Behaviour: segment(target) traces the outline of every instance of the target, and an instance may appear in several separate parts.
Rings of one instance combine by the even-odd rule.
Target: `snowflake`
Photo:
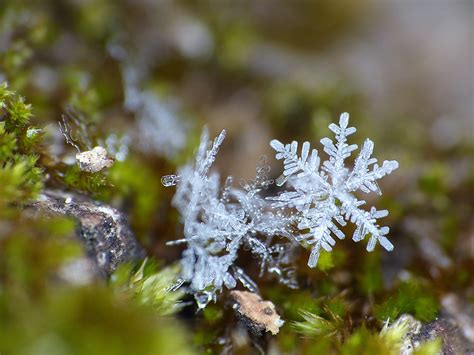
[[[222,290],[224,286],[229,289],[235,288],[238,280],[251,291],[257,291],[257,285],[235,263],[238,252],[242,246],[259,258],[262,271],[267,270],[275,274],[287,285],[294,286],[291,269],[279,266],[289,263],[286,247],[272,242],[273,236],[281,234],[285,221],[274,214],[268,202],[260,196],[259,192],[267,187],[271,183],[267,178],[268,166],[263,164],[257,168],[257,177],[252,181],[242,183],[243,189],[232,188],[232,178],[228,177],[222,189],[220,187],[218,174],[209,172],[225,136],[224,130],[210,146],[208,131],[204,129],[194,164],[189,164],[180,169],[177,175],[168,175],[161,178],[164,186],[178,186],[172,203],[180,212],[184,226],[184,239],[171,242],[167,244],[187,243],[187,247],[181,260],[182,270],[180,283],[186,283],[195,297],[200,308],[204,307],[211,301],[216,300],[216,294]]]
[[[392,250],[393,246],[387,238],[389,227],[380,227],[376,221],[389,213],[385,210],[378,211],[373,206],[368,212],[360,207],[366,202],[358,199],[352,194],[357,191],[381,193],[376,181],[399,167],[397,161],[384,161],[381,167],[376,164],[377,160],[372,158],[373,142],[367,138],[351,170],[345,167],[345,161],[358,146],[346,144],[348,137],[356,131],[354,127],[348,127],[349,114],[345,113],[340,116],[339,126],[332,123],[329,127],[336,135],[336,142],[324,137],[321,141],[329,158],[320,168],[320,159],[316,150],[311,150],[308,142],[303,143],[300,156],[298,153],[298,143],[284,144],[274,139],[270,145],[277,151],[276,158],[284,161],[284,172],[277,180],[278,187],[286,183],[292,189],[281,192],[278,196],[263,198],[262,193],[273,183],[268,177],[269,167],[265,160],[260,161],[255,179],[248,181],[241,181],[240,188],[233,187],[233,177],[228,177],[221,189],[219,174],[210,171],[225,136],[224,130],[210,143],[208,129],[204,129],[196,156],[195,161],[179,169],[178,174],[163,176],[162,183],[166,186],[177,186],[172,203],[182,216],[184,238],[167,244],[187,244],[181,260],[182,269],[181,279],[176,286],[185,285],[195,297],[200,309],[215,299],[224,288],[234,289],[239,282],[252,291],[257,291],[257,286],[237,264],[239,251],[247,251],[259,260],[260,277],[267,273],[276,276],[279,282],[293,288],[297,287],[292,266],[295,247],[311,245],[312,249],[308,264],[311,268],[316,266],[321,248],[330,251],[335,244],[334,236],[342,240],[345,236],[338,226],[345,226],[348,220],[357,225],[352,240],[359,241],[370,235],[367,250],[372,252],[377,241],[387,250]]]
[[[358,146],[347,144],[347,137],[356,132],[355,127],[348,127],[349,119],[349,113],[343,113],[340,117],[339,125],[330,124],[329,129],[335,134],[336,142],[324,137],[321,142],[329,158],[320,168],[320,160],[317,150],[311,149],[308,142],[303,143],[300,156],[298,152],[298,144],[295,140],[290,144],[284,144],[277,140],[272,140],[270,145],[276,152],[276,160],[283,159],[284,167],[283,173],[277,180],[277,185],[281,186],[286,182],[293,190],[282,192],[279,196],[270,198],[274,202],[272,207],[284,207],[296,209],[297,213],[296,219],[298,228],[302,233],[296,236],[295,240],[304,245],[312,246],[311,254],[308,263],[311,268],[316,266],[322,248],[329,252],[335,244],[334,236],[343,240],[345,236],[338,225],[345,226],[347,221],[354,223],[356,228],[352,238],[357,243],[370,234],[367,250],[373,251],[377,241],[388,251],[393,250],[393,245],[386,237],[389,231],[388,227],[379,227],[377,220],[388,215],[388,210],[378,210],[372,206],[368,212],[360,207],[367,202],[354,197],[353,193],[358,190],[368,193],[372,191],[381,194],[377,180],[390,173],[398,167],[398,161],[386,161],[380,166],[376,163],[377,159],[371,157],[375,145],[370,139],[366,139],[351,171],[345,166],[345,161]]]

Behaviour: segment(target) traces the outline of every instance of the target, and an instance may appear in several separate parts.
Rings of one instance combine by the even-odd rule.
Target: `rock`
[[[442,297],[441,302],[443,308],[442,311],[448,316],[454,319],[457,325],[460,329],[466,339],[472,344],[474,349],[474,307],[469,302],[459,299],[461,298],[454,294],[448,294]]]
[[[410,315],[404,314],[389,326],[390,328],[400,326],[403,322],[406,327],[406,332],[403,338],[403,344],[400,350],[400,355],[411,355],[419,347],[424,343],[438,338],[442,340],[442,348],[439,354],[448,355],[474,354],[472,345],[463,335],[455,320],[444,316],[429,323],[423,324]]]
[[[264,301],[258,294],[247,291],[232,291],[230,294],[234,302],[233,307],[239,319],[253,335],[259,336],[266,332],[271,332],[274,336],[279,332],[279,328],[283,325],[284,321],[280,319],[279,315],[276,311],[274,304],[269,301]]]
[[[136,240],[127,223],[125,216],[117,210],[109,206],[88,199],[82,196],[56,191],[47,190],[40,195],[39,199],[28,207],[38,213],[66,216],[72,217],[78,221],[77,233],[84,241],[87,255],[94,261],[103,276],[108,276],[122,263],[138,259],[144,257],[145,253]]]

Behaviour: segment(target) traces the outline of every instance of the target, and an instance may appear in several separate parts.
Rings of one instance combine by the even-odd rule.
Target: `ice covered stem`
[[[372,157],[374,144],[369,138],[365,141],[359,154],[355,160],[352,170],[346,167],[345,161],[359,146],[347,143],[348,137],[356,132],[356,128],[349,126],[349,113],[342,113],[338,125],[333,123],[328,126],[335,136],[335,141],[326,137],[320,141],[329,159],[323,162],[321,167],[317,149],[310,150],[310,142],[304,142],[298,156],[298,142],[294,141],[288,145],[273,139],[269,144],[276,152],[276,160],[283,160],[283,173],[277,180],[277,184],[281,186],[286,183],[290,189],[271,199],[274,207],[296,209],[298,217],[298,227],[302,233],[294,237],[297,242],[311,246],[311,253],[308,263],[309,267],[316,267],[321,248],[329,252],[336,243],[335,236],[339,239],[345,239],[345,234],[339,229],[349,221],[357,226],[352,238],[357,243],[369,235],[367,251],[373,251],[377,242],[388,251],[393,250],[393,244],[386,238],[390,228],[378,224],[378,219],[388,215],[388,211],[384,210],[377,211],[373,206],[368,211],[360,207],[367,202],[354,197],[354,193],[359,190],[365,193],[374,192],[381,195],[377,181],[399,167],[397,161],[384,161],[380,167],[377,163],[377,159]]]

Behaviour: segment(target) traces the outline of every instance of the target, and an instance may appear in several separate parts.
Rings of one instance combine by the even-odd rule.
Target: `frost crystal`
[[[135,114],[137,121],[140,140],[138,142],[141,149],[146,152],[155,152],[168,158],[173,158],[186,146],[186,137],[189,130],[189,126],[186,120],[184,120],[180,112],[178,103],[170,100],[164,100],[151,90],[147,89],[141,89],[140,82],[147,70],[138,68],[131,65],[124,65],[123,69],[124,93],[124,106],[131,112]]]
[[[354,241],[360,241],[369,235],[367,250],[372,251],[378,241],[386,250],[392,250],[393,246],[387,238],[389,227],[379,227],[377,220],[388,215],[386,210],[377,211],[373,206],[367,211],[360,207],[366,202],[355,197],[353,193],[357,191],[381,193],[376,181],[399,167],[397,161],[384,161],[381,167],[372,156],[373,142],[367,139],[355,161],[353,169],[349,171],[344,162],[358,146],[347,144],[347,138],[357,130],[348,126],[349,115],[343,112],[338,125],[332,123],[329,127],[336,135],[335,143],[327,137],[320,140],[329,158],[321,166],[317,150],[311,149],[309,142],[304,142],[298,156],[298,143],[285,144],[273,139],[270,144],[276,152],[276,158],[284,163],[284,172],[277,180],[277,185],[281,186],[286,183],[290,189],[282,192],[278,196],[263,198],[262,194],[273,182],[268,179],[269,168],[264,159],[258,167],[255,179],[241,182],[241,188],[234,188],[229,176],[221,189],[219,175],[209,172],[226,134],[223,130],[213,142],[209,142],[208,130],[204,129],[194,163],[186,165],[179,170],[177,175],[162,176],[163,186],[176,186],[176,192],[172,203],[180,213],[184,227],[184,238],[167,244],[185,243],[187,247],[183,253],[181,279],[178,286],[185,285],[194,294],[200,308],[205,307],[225,287],[232,290],[239,282],[254,293],[258,287],[237,264],[238,252],[248,252],[258,259],[260,267],[260,276],[266,273],[276,276],[278,281],[290,287],[297,287],[292,266],[295,247],[300,245],[313,247],[308,264],[311,268],[316,266],[321,248],[330,251],[335,244],[334,236],[342,240],[345,236],[339,226],[345,226],[347,220],[355,224]]]
[[[391,251],[393,246],[386,236],[389,231],[389,227],[379,227],[377,220],[388,215],[388,210],[377,210],[372,206],[368,212],[360,207],[367,202],[354,197],[353,193],[358,190],[368,193],[372,191],[381,194],[377,180],[390,173],[398,167],[398,161],[386,161],[380,166],[376,163],[377,159],[371,157],[375,145],[370,139],[366,139],[351,171],[345,165],[345,161],[358,146],[347,144],[347,137],[355,133],[356,129],[348,126],[349,120],[349,113],[343,113],[340,117],[339,125],[333,124],[329,125],[330,130],[335,133],[335,142],[328,138],[324,138],[320,141],[329,157],[320,167],[320,160],[317,150],[311,149],[308,142],[303,143],[300,156],[298,153],[298,144],[295,140],[290,144],[284,144],[277,140],[272,140],[270,145],[276,152],[276,159],[283,160],[284,166],[283,174],[276,180],[279,187],[286,182],[293,190],[282,192],[278,197],[272,197],[274,207],[296,208],[297,212],[297,227],[303,233],[295,237],[300,244],[312,246],[311,254],[308,262],[309,267],[316,267],[321,248],[327,251],[331,251],[336,242],[333,236],[343,240],[345,236],[338,226],[345,226],[347,221],[354,223],[356,228],[352,238],[357,243],[369,235],[367,251],[373,251],[377,241],[387,250]]]
[[[285,247],[272,242],[273,236],[284,234],[285,220],[274,214],[266,200],[257,194],[269,185],[266,175],[268,167],[264,164],[257,169],[257,177],[253,181],[243,183],[243,190],[232,188],[232,178],[228,177],[223,188],[220,188],[219,177],[216,173],[209,173],[210,168],[225,137],[223,130],[210,146],[208,132],[205,128],[202,135],[201,141],[194,164],[185,165],[176,175],[169,175],[162,177],[162,185],[167,186],[176,185],[176,192],[172,203],[180,212],[184,226],[184,239],[172,242],[168,244],[186,243],[187,247],[182,256],[182,278],[195,295],[199,307],[203,307],[209,302],[215,299],[216,293],[221,291],[224,286],[230,289],[236,287],[238,281],[251,291],[257,291],[257,286],[235,263],[238,251],[243,247],[259,258],[262,271],[267,270],[273,272],[287,284],[293,286],[291,269],[280,267],[288,262],[288,253],[283,253]]]

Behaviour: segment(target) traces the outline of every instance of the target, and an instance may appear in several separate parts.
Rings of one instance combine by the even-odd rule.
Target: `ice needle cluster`
[[[259,258],[262,273],[266,270],[277,274],[283,282],[292,286],[291,271],[281,266],[288,262],[286,246],[273,243],[273,237],[285,233],[285,220],[271,210],[268,202],[258,194],[269,184],[265,174],[269,168],[264,164],[257,169],[257,176],[254,181],[244,183],[242,189],[232,188],[232,178],[229,176],[221,189],[219,175],[209,171],[214,161],[225,136],[225,130],[210,144],[208,130],[204,129],[195,162],[180,169],[177,175],[163,176],[162,183],[166,186],[177,185],[173,206],[180,212],[184,226],[184,239],[171,242],[168,244],[186,243],[187,249],[183,252],[182,265],[182,281],[189,285],[190,290],[194,293],[199,306],[203,307],[210,301],[215,299],[216,295],[224,286],[230,289],[235,288],[238,281],[251,291],[256,291],[257,286],[236,263],[238,251],[243,247]]]
[[[276,152],[276,159],[283,160],[284,168],[283,173],[276,181],[278,186],[286,185],[288,189],[280,192],[277,196],[263,197],[261,192],[273,182],[267,178],[269,168],[264,161],[257,169],[257,175],[254,180],[241,183],[241,188],[234,188],[229,176],[221,189],[219,174],[209,172],[225,136],[225,130],[210,143],[207,129],[203,131],[195,162],[182,167],[177,174],[164,176],[161,182],[166,186],[177,185],[173,203],[180,213],[184,227],[184,238],[168,244],[185,243],[187,247],[183,253],[182,262],[182,281],[195,296],[200,308],[215,299],[217,293],[225,287],[231,289],[240,282],[253,292],[258,288],[237,264],[237,257],[240,250],[248,251],[259,260],[261,274],[268,273],[276,275],[279,281],[291,287],[296,287],[291,266],[294,248],[298,245],[312,248],[308,263],[309,267],[316,267],[321,248],[331,251],[335,243],[334,236],[342,240],[346,236],[341,229],[349,221],[356,225],[352,239],[357,242],[368,236],[367,250],[372,251],[378,241],[389,252],[394,247],[387,237],[389,228],[378,224],[378,219],[387,216],[388,211],[371,208],[367,211],[361,207],[367,202],[354,196],[356,191],[381,193],[376,181],[399,167],[397,161],[384,161],[380,167],[372,156],[374,144],[367,138],[351,170],[344,164],[358,145],[348,145],[347,138],[357,130],[348,126],[349,115],[343,112],[338,125],[332,123],[329,127],[335,135],[335,141],[324,137],[321,142],[329,159],[321,164],[317,150],[311,149],[309,142],[304,142],[298,155],[298,143],[285,144],[273,139],[270,144]]]

